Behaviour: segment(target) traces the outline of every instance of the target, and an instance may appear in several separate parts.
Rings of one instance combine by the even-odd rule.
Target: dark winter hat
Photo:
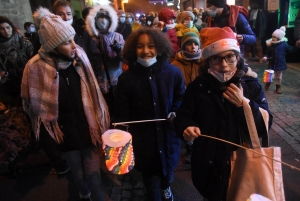
[[[161,9],[158,15],[159,21],[164,21],[162,22],[167,23],[167,21],[171,19],[175,19],[176,17],[174,11],[169,8],[164,8],[162,9]]]
[[[215,6],[219,8],[224,8],[224,7],[226,3],[226,1],[224,0],[207,0],[207,4],[210,4]]]
[[[194,42],[198,44],[198,45],[200,49],[200,39],[198,35],[194,32],[188,32],[184,34],[182,38],[181,49],[184,49],[185,45],[189,42]]]

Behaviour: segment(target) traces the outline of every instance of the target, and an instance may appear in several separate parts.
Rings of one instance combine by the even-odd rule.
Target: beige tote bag
[[[259,194],[273,201],[285,201],[282,173],[282,167],[281,163],[276,161],[281,161],[281,147],[271,147],[265,148],[260,146],[259,140],[251,109],[248,102],[244,97],[243,106],[248,127],[254,151],[259,153],[254,153],[251,151],[239,148],[238,150],[233,152],[231,159],[231,173],[227,195],[227,201],[246,201],[253,193]],[[271,157],[270,158],[260,155],[261,154]],[[269,159],[274,158],[275,160]]]

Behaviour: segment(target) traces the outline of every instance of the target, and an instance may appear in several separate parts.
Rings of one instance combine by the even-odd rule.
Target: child
[[[297,47],[293,47],[288,45],[287,43],[287,39],[285,35],[286,28],[283,26],[279,28],[281,29],[277,29],[272,33],[272,38],[266,41],[266,44],[268,48],[267,50],[267,54],[262,58],[262,61],[267,61],[265,60],[269,59],[269,63],[268,68],[274,70],[276,82],[276,91],[274,91],[278,94],[281,94],[282,71],[287,69],[286,61],[285,56],[287,51],[291,53],[297,50]],[[267,82],[265,85],[266,92],[269,88],[271,84],[271,82]]]
[[[201,53],[200,46],[200,40],[197,34],[193,32],[186,32],[182,38],[181,49],[176,55],[175,60],[171,63],[180,69],[183,75],[185,84],[185,87],[199,75],[199,66]],[[192,147],[193,143],[191,142],[186,142],[186,154],[185,159],[187,163],[190,163],[190,160],[192,151]]]
[[[129,62],[129,69],[120,75],[117,87],[115,106],[115,118],[116,122],[140,120],[165,119],[175,114],[181,103],[184,92],[184,81],[180,70],[174,66],[168,63],[168,59],[172,52],[172,47],[168,39],[160,30],[151,28],[143,27],[136,31],[127,39],[123,52],[123,57]],[[132,134],[132,140],[135,157],[135,168],[142,173],[145,186],[150,200],[154,201],[167,200],[173,200],[173,196],[170,187],[170,183],[173,180],[175,168],[179,160],[180,152],[180,140],[175,134],[172,122],[162,121],[131,124],[128,131]]]
[[[22,152],[24,153],[28,150],[22,150],[27,146],[29,142],[31,130],[30,129],[30,125],[27,118],[26,114],[21,107],[10,107],[11,99],[9,96],[2,94],[0,96],[0,164],[9,164],[9,169],[14,177],[19,176],[20,172],[20,167],[18,163],[20,158],[18,154]]]

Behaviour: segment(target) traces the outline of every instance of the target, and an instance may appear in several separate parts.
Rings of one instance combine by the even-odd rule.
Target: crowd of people
[[[246,64],[245,47],[251,47],[251,58],[258,58],[257,45],[261,45],[260,62],[269,61],[268,68],[275,70],[276,86],[276,93],[281,94],[282,71],[286,69],[285,53],[298,51],[300,23],[295,29],[296,46],[292,47],[287,44],[285,36],[285,26],[275,30],[271,39],[267,40],[266,29],[266,17],[264,11],[252,2],[250,11],[238,6],[228,6],[224,0],[207,0],[205,9],[188,8],[181,12],[174,12],[169,7],[137,17],[120,9],[116,10],[110,5],[101,5],[84,8],[80,19],[75,19],[72,6],[68,1],[56,0],[51,9],[39,7],[33,14],[34,22],[24,22],[24,34],[6,16],[0,16],[0,163],[8,164],[13,175],[17,177],[19,173],[18,156],[29,146],[34,143],[44,151],[58,174],[64,174],[70,170],[81,199],[104,200],[104,195],[100,171],[100,159],[101,135],[111,127],[110,123],[158,119],[167,119],[162,121],[134,124],[126,129],[131,134],[135,160],[135,169],[142,173],[148,200],[174,200],[170,184],[174,178],[174,171],[179,161],[181,142],[185,142],[186,152],[186,162],[191,164],[191,171],[193,183],[205,200],[226,200],[226,191],[230,174],[230,154],[237,148],[222,142],[199,137],[203,133],[242,145],[249,143],[249,134],[243,110],[243,101],[247,101],[252,110],[254,120],[260,137],[266,135],[273,122],[264,91],[268,90],[271,83],[266,83],[264,88],[259,84],[256,73]],[[270,115],[267,129],[261,112],[262,108]]]

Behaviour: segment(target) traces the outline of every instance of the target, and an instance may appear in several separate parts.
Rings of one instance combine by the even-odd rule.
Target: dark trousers
[[[167,189],[170,186],[169,177],[165,177],[156,175],[146,174],[148,173],[143,173],[143,180],[147,194],[147,197],[149,201],[161,201],[161,190]]]

